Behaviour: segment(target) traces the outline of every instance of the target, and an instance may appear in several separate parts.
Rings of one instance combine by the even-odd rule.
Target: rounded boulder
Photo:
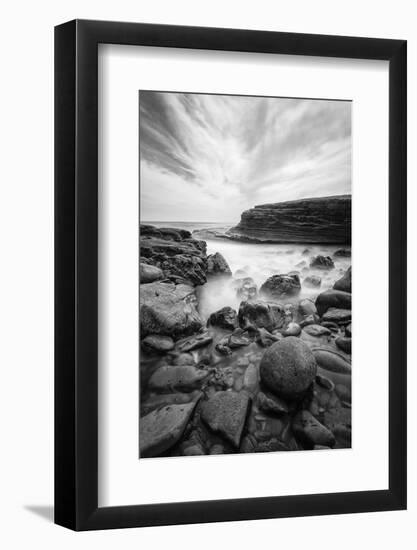
[[[297,337],[290,336],[280,341],[275,343],[265,351],[260,364],[260,373],[261,379],[267,388],[280,397],[294,399],[301,397],[314,381],[317,373],[317,364],[314,356],[308,345]]]

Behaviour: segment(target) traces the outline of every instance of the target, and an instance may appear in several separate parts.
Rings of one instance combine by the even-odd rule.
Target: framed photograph
[[[86,530],[406,509],[406,41],[396,40],[76,20],[55,28],[55,523],[76,530]]]

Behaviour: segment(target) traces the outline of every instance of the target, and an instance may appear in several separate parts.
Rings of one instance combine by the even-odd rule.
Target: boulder
[[[301,329],[300,325],[294,322],[290,322],[287,327],[283,330],[282,329],[281,334],[285,337],[295,336],[299,336],[301,333]]]
[[[265,329],[263,328],[259,328],[256,336],[256,340],[257,344],[263,347],[268,347],[274,343],[275,342],[280,340],[282,336],[280,335],[276,335],[272,334]]]
[[[240,305],[238,315],[240,326],[244,329],[248,327],[263,328],[271,332],[275,329],[280,328],[284,325],[286,317],[284,308],[280,305],[261,301],[243,301]]]
[[[312,324],[304,327],[304,331],[311,336],[318,337],[331,335],[331,331],[327,328],[317,324]]]
[[[305,317],[304,317],[302,321],[300,321],[299,326],[303,328],[309,325],[311,325],[318,324],[318,323],[320,320],[319,316],[316,314],[312,314]]]
[[[208,332],[204,332],[188,337],[177,342],[177,350],[181,353],[186,353],[202,347],[206,346],[212,342],[213,338]]]
[[[347,309],[351,309],[351,294],[343,291],[331,289],[321,293],[317,296],[315,304],[317,309],[318,314],[321,316],[331,307],[336,308]]]
[[[335,445],[336,441],[332,432],[323,425],[307,410],[302,410],[293,418],[292,429],[297,439],[305,446],[312,449],[316,445],[331,447]]]
[[[328,378],[322,375],[318,374],[317,373],[316,379],[316,383],[320,386],[329,391],[334,391],[335,387],[334,383]]]
[[[345,334],[346,336],[351,338],[352,336],[352,327],[351,323],[349,324],[345,327]]]
[[[260,288],[260,293],[269,298],[278,299],[293,296],[299,294],[301,287],[300,280],[298,274],[291,274],[286,275],[274,275],[266,280]]]
[[[202,402],[201,407],[201,417],[210,429],[224,437],[237,448],[239,447],[241,438],[247,415],[250,403],[250,398],[246,392],[221,391],[217,392],[206,401]]]
[[[248,345],[251,343],[250,339],[248,338],[248,334],[242,329],[238,328],[230,335],[227,341],[227,346],[232,349],[233,349]]]
[[[208,322],[210,325],[219,327],[228,330],[233,330],[238,327],[238,318],[237,313],[232,307],[226,306],[210,315]]]
[[[321,281],[322,283],[321,277],[313,275],[311,275],[306,277],[303,281],[303,285],[309,288],[317,288],[321,286]]]
[[[163,282],[156,282],[140,285],[140,320],[141,336],[145,337],[150,334],[157,334],[171,336],[175,338],[182,336],[191,334],[199,330],[202,326],[202,322],[196,308],[197,302],[193,287],[183,284],[175,285],[171,283]]]
[[[311,259],[310,266],[311,268],[320,269],[324,269],[326,270],[335,268],[334,267],[334,263],[331,257],[329,256],[318,255],[315,257]]]
[[[343,374],[351,374],[351,365],[349,361],[342,355],[330,349],[322,348],[317,348],[313,350],[313,353],[318,365],[325,370],[332,372]]]
[[[349,249],[337,249],[333,255],[335,257],[351,257],[351,250]]]
[[[347,271],[345,273],[340,279],[335,282],[333,288],[336,290],[338,290],[351,293],[352,292],[351,271],[351,267],[349,267]]]
[[[246,369],[243,380],[243,388],[252,393],[258,388],[259,380],[259,375],[257,367],[251,363]]]
[[[257,285],[251,277],[246,277],[242,278],[233,280],[233,286],[236,291],[236,294],[239,299],[246,300],[252,300],[256,298],[257,294]]]
[[[144,338],[141,342],[141,346],[144,351],[148,353],[166,353],[174,348],[174,342],[172,338],[168,336],[164,336],[155,334],[151,334]]]
[[[195,400],[201,397],[202,393],[198,390],[186,393],[178,392],[171,394],[153,394],[149,396],[142,403],[142,398],[140,404],[141,415],[145,415],[155,409],[159,409],[168,405],[179,404],[185,404]]]
[[[231,270],[227,262],[223,256],[219,252],[215,252],[217,253],[207,256],[207,275],[210,276],[220,275],[227,276],[231,276],[232,274]]]
[[[337,347],[347,354],[351,354],[351,338],[345,337],[337,337],[335,341]]]
[[[140,419],[139,425],[140,437],[139,435],[140,457],[146,457],[157,456],[166,451],[179,441],[190,418],[198,400],[188,404],[168,405],[159,410],[155,410]]]
[[[306,391],[314,381],[317,373],[317,366],[315,358],[308,345],[298,338],[291,336],[274,344],[265,351],[260,363],[260,373],[261,379],[267,388],[280,397],[293,399],[303,396]]]
[[[324,313],[322,317],[322,321],[327,322],[333,322],[339,324],[348,323],[351,319],[351,310],[347,309],[335,308],[331,307]]]
[[[191,365],[183,365],[179,366],[163,366],[159,368],[154,372],[149,380],[148,385],[150,390],[164,393],[169,393],[175,390],[187,392],[200,388],[203,382],[207,377],[209,373],[203,369],[199,369]]]
[[[275,396],[271,395],[267,395],[263,392],[259,392],[258,397],[258,407],[267,413],[281,416],[282,415],[287,414],[289,410],[287,404],[281,399]]]
[[[299,312],[300,312],[302,316],[306,316],[317,313],[317,310],[315,305],[313,301],[308,299],[305,299],[301,300],[298,306]]]
[[[162,279],[164,276],[163,271],[157,267],[143,263],[139,263],[139,279],[141,284],[151,283],[158,280]]]

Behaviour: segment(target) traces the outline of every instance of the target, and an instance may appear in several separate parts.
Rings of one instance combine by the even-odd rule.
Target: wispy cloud
[[[237,221],[242,211],[256,204],[306,197],[351,193],[351,102],[278,98],[264,98],[141,91],[140,96],[141,217],[148,220]]]

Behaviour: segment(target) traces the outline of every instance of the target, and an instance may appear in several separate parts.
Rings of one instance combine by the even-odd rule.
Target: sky
[[[351,193],[351,103],[347,101],[316,100],[140,91],[139,95],[140,155],[140,197],[141,221],[169,221],[238,222],[243,211],[260,204],[312,197],[346,194]]]

